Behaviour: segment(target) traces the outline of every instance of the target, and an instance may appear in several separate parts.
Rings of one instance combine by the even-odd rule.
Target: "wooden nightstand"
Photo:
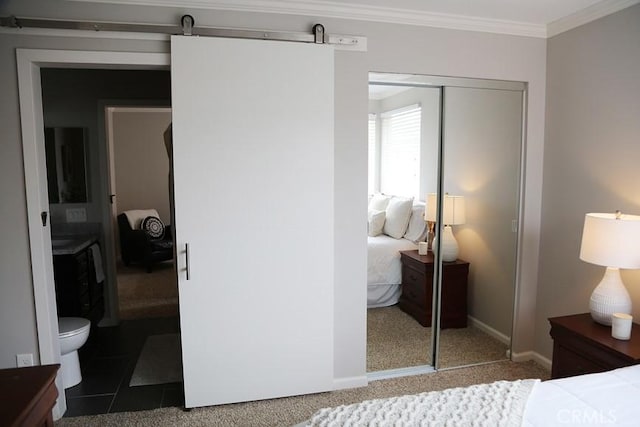
[[[551,325],[550,334],[554,341],[552,369],[552,379],[604,371],[640,363],[640,325],[634,323],[630,340],[626,341],[614,339],[611,335],[611,327],[601,325],[592,320],[589,313],[558,317],[548,319]]]
[[[52,410],[58,396],[58,391],[55,384],[56,375],[60,365],[47,365],[6,369],[0,370],[0,395],[2,403],[0,410],[0,426],[35,426],[54,427]]]
[[[399,301],[399,307],[418,321],[421,325],[426,327],[431,326],[432,314],[432,287],[434,262],[432,251],[423,256],[418,254],[418,250],[400,251],[402,266],[402,294]],[[458,259],[456,262],[443,262],[441,328],[462,328],[467,326],[467,282],[469,263]]]

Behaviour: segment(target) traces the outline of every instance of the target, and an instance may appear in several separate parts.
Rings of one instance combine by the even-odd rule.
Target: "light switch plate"
[[[16,357],[16,361],[17,367],[24,367],[33,366],[34,364],[33,359],[33,355],[31,354],[17,354]]]
[[[86,209],[84,208],[70,208],[66,210],[66,219],[67,223],[71,223],[86,222],[87,218]]]

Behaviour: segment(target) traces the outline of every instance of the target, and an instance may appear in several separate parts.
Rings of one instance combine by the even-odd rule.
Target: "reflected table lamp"
[[[590,312],[593,320],[604,325],[611,325],[611,314],[616,313],[622,313],[631,314],[631,300],[629,294],[622,281],[619,269],[640,269],[640,216],[632,215],[623,215],[618,211],[614,213],[587,213],[585,218],[580,253],[580,259],[586,262],[606,267],[603,278],[594,290],[590,298]]]
[[[465,201],[463,196],[452,196],[445,193],[442,216],[444,226],[442,230],[442,240],[440,244],[442,253],[442,260],[448,262],[457,260],[459,249],[458,244],[453,234],[452,229],[452,225],[460,225],[465,223]],[[434,192],[427,195],[427,204],[425,214],[425,221],[435,222],[437,213],[437,196]],[[437,237],[435,237],[432,244],[433,251],[437,246]]]

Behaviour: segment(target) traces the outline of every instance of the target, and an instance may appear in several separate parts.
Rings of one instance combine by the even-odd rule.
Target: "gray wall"
[[[336,52],[335,193],[335,303],[334,310],[335,340],[335,378],[361,377],[365,372],[366,330],[366,225],[361,219],[366,213],[367,151],[367,80],[369,71],[398,72],[526,81],[530,87],[527,172],[527,210],[525,214],[522,275],[518,315],[519,333],[515,345],[516,351],[532,350],[534,331],[531,321],[534,317],[537,278],[544,115],[546,41],[541,39],[411,26],[267,14],[203,11],[170,8],[132,7],[59,1],[11,0],[0,5],[0,15],[45,16],[67,19],[97,19],[112,21],[175,23],[182,13],[192,13],[200,25],[298,31],[308,31],[314,23],[321,21],[329,32],[362,35],[368,37],[368,52]],[[104,50],[143,52],[168,52],[168,43],[155,40],[102,39],[89,32],[80,37],[30,36],[28,30],[6,30],[0,39],[0,82],[3,96],[0,102],[0,126],[3,130],[0,187],[3,200],[0,233],[5,237],[0,264],[0,312],[12,321],[0,323],[0,367],[14,366],[16,353],[37,353],[33,299],[29,255],[23,173],[15,55],[15,47]]]
[[[171,111],[151,111],[147,109],[143,111],[119,111],[113,113],[113,137],[116,183],[116,200],[118,212],[134,209],[156,209],[163,223],[171,225],[168,178],[169,174],[169,158],[164,144],[163,133],[171,122]]]
[[[589,212],[612,212],[618,209],[629,214],[640,214],[640,61],[640,4],[552,38],[548,41],[547,110],[544,167],[543,214],[541,239],[536,348],[546,356],[551,357],[552,345],[547,317],[587,312],[590,294],[603,275],[605,269],[579,260],[579,252],[584,215]],[[640,320],[640,273],[623,270],[623,278],[632,296],[635,318]]]

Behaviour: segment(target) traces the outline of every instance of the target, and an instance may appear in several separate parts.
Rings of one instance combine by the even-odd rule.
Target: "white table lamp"
[[[442,260],[448,262],[454,261],[458,258],[459,249],[458,244],[452,232],[452,225],[457,225],[464,224],[466,220],[465,215],[465,201],[463,196],[452,196],[445,193],[442,216],[443,223],[441,247],[442,255]],[[436,222],[437,206],[437,196],[434,192],[427,195],[427,201],[425,215],[425,219],[432,222]],[[435,249],[438,245],[435,237],[432,246]]]
[[[604,325],[611,325],[611,317],[613,313],[631,313],[631,299],[621,279],[619,269],[640,269],[640,216],[632,215],[623,215],[619,211],[614,214],[604,213],[588,213],[585,217],[580,254],[580,259],[590,263],[607,267],[604,276],[591,295],[589,305],[592,318],[597,322]]]

